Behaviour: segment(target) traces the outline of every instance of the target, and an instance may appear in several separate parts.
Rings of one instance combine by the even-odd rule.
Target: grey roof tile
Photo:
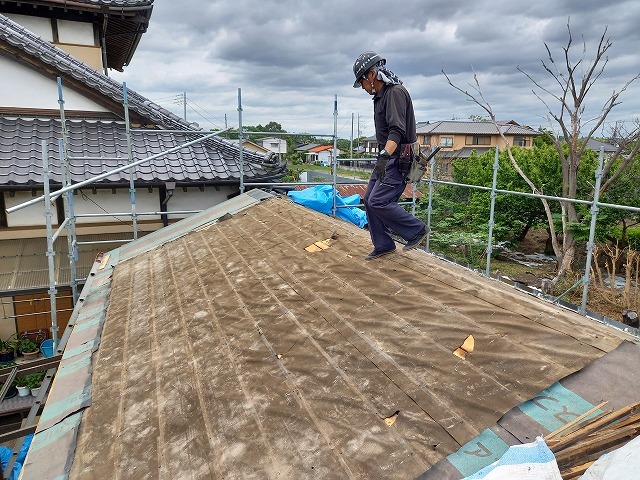
[[[62,176],[57,143],[62,134],[60,119],[52,119],[0,116],[0,184],[17,185],[43,184],[43,177],[41,155],[41,140],[47,140],[52,168],[52,182],[61,183]],[[238,147],[225,139],[204,145],[196,144],[158,158],[147,164],[142,164],[135,169],[135,177],[138,182],[156,182],[171,181],[194,182],[202,181],[209,182],[237,180],[239,171],[236,162]],[[97,160],[77,159],[70,160],[70,170],[73,181],[79,182],[126,164],[127,158],[126,128],[123,122],[109,121],[67,120],[69,157],[112,157]],[[133,161],[151,156],[189,141],[189,133],[156,133],[131,130]],[[269,176],[273,170],[261,166],[254,161],[244,163],[245,175],[249,177]],[[129,182],[129,175],[126,171],[109,176],[104,182]],[[245,150],[244,157],[251,157],[251,152]],[[16,138],[16,132],[20,132],[20,136]],[[254,158],[262,156],[254,154]]]

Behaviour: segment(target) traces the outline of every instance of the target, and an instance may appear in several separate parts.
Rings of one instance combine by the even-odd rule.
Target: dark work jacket
[[[398,145],[406,143],[411,143],[416,141],[416,125],[414,111],[411,98],[406,88],[402,85],[385,85],[380,92],[376,93],[373,99],[374,105],[374,119],[377,143],[383,148],[388,139],[395,141]]]

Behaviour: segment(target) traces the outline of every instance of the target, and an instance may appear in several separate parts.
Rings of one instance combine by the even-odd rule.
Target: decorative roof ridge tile
[[[100,7],[128,8],[132,8],[141,7],[139,8],[147,7],[153,4],[155,0],[68,0],[63,2],[52,0],[44,0],[39,3],[51,4],[49,5],[71,8],[73,8],[74,4],[79,5],[86,5]],[[21,3],[16,1],[13,3]]]
[[[148,6],[153,4],[154,0],[72,0],[76,3],[83,3],[87,4],[103,6],[126,7],[141,7]]]

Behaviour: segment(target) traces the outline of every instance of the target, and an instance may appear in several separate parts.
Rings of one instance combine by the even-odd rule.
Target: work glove
[[[383,149],[378,155],[377,163],[374,168],[373,173],[376,177],[380,181],[384,180],[385,172],[387,164],[390,159],[390,154]]]

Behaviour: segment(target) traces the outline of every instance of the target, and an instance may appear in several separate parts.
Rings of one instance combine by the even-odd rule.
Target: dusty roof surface
[[[75,437],[70,478],[414,478],[498,420],[508,410],[617,347],[625,336],[616,331],[420,251],[395,253],[371,262],[362,258],[371,249],[368,232],[276,197],[227,215],[223,205],[204,212],[118,249],[103,261],[78,315],[90,319],[87,329],[80,321],[71,335],[60,372],[56,378],[24,470],[24,479],[37,478],[38,468],[51,468],[51,453],[65,461],[62,443],[46,443],[66,421],[75,422],[68,432]],[[83,369],[93,372],[91,385],[77,390],[91,395],[90,406],[76,418],[68,417],[55,426],[71,403],[73,369],[65,366],[79,350],[96,352]],[[464,360],[452,354],[471,333],[475,338],[475,348]],[[305,247],[328,238],[328,248],[309,253]],[[102,328],[99,349],[87,331]],[[246,193],[226,203],[234,205],[249,197]],[[103,316],[104,327],[96,327],[93,319]]]

